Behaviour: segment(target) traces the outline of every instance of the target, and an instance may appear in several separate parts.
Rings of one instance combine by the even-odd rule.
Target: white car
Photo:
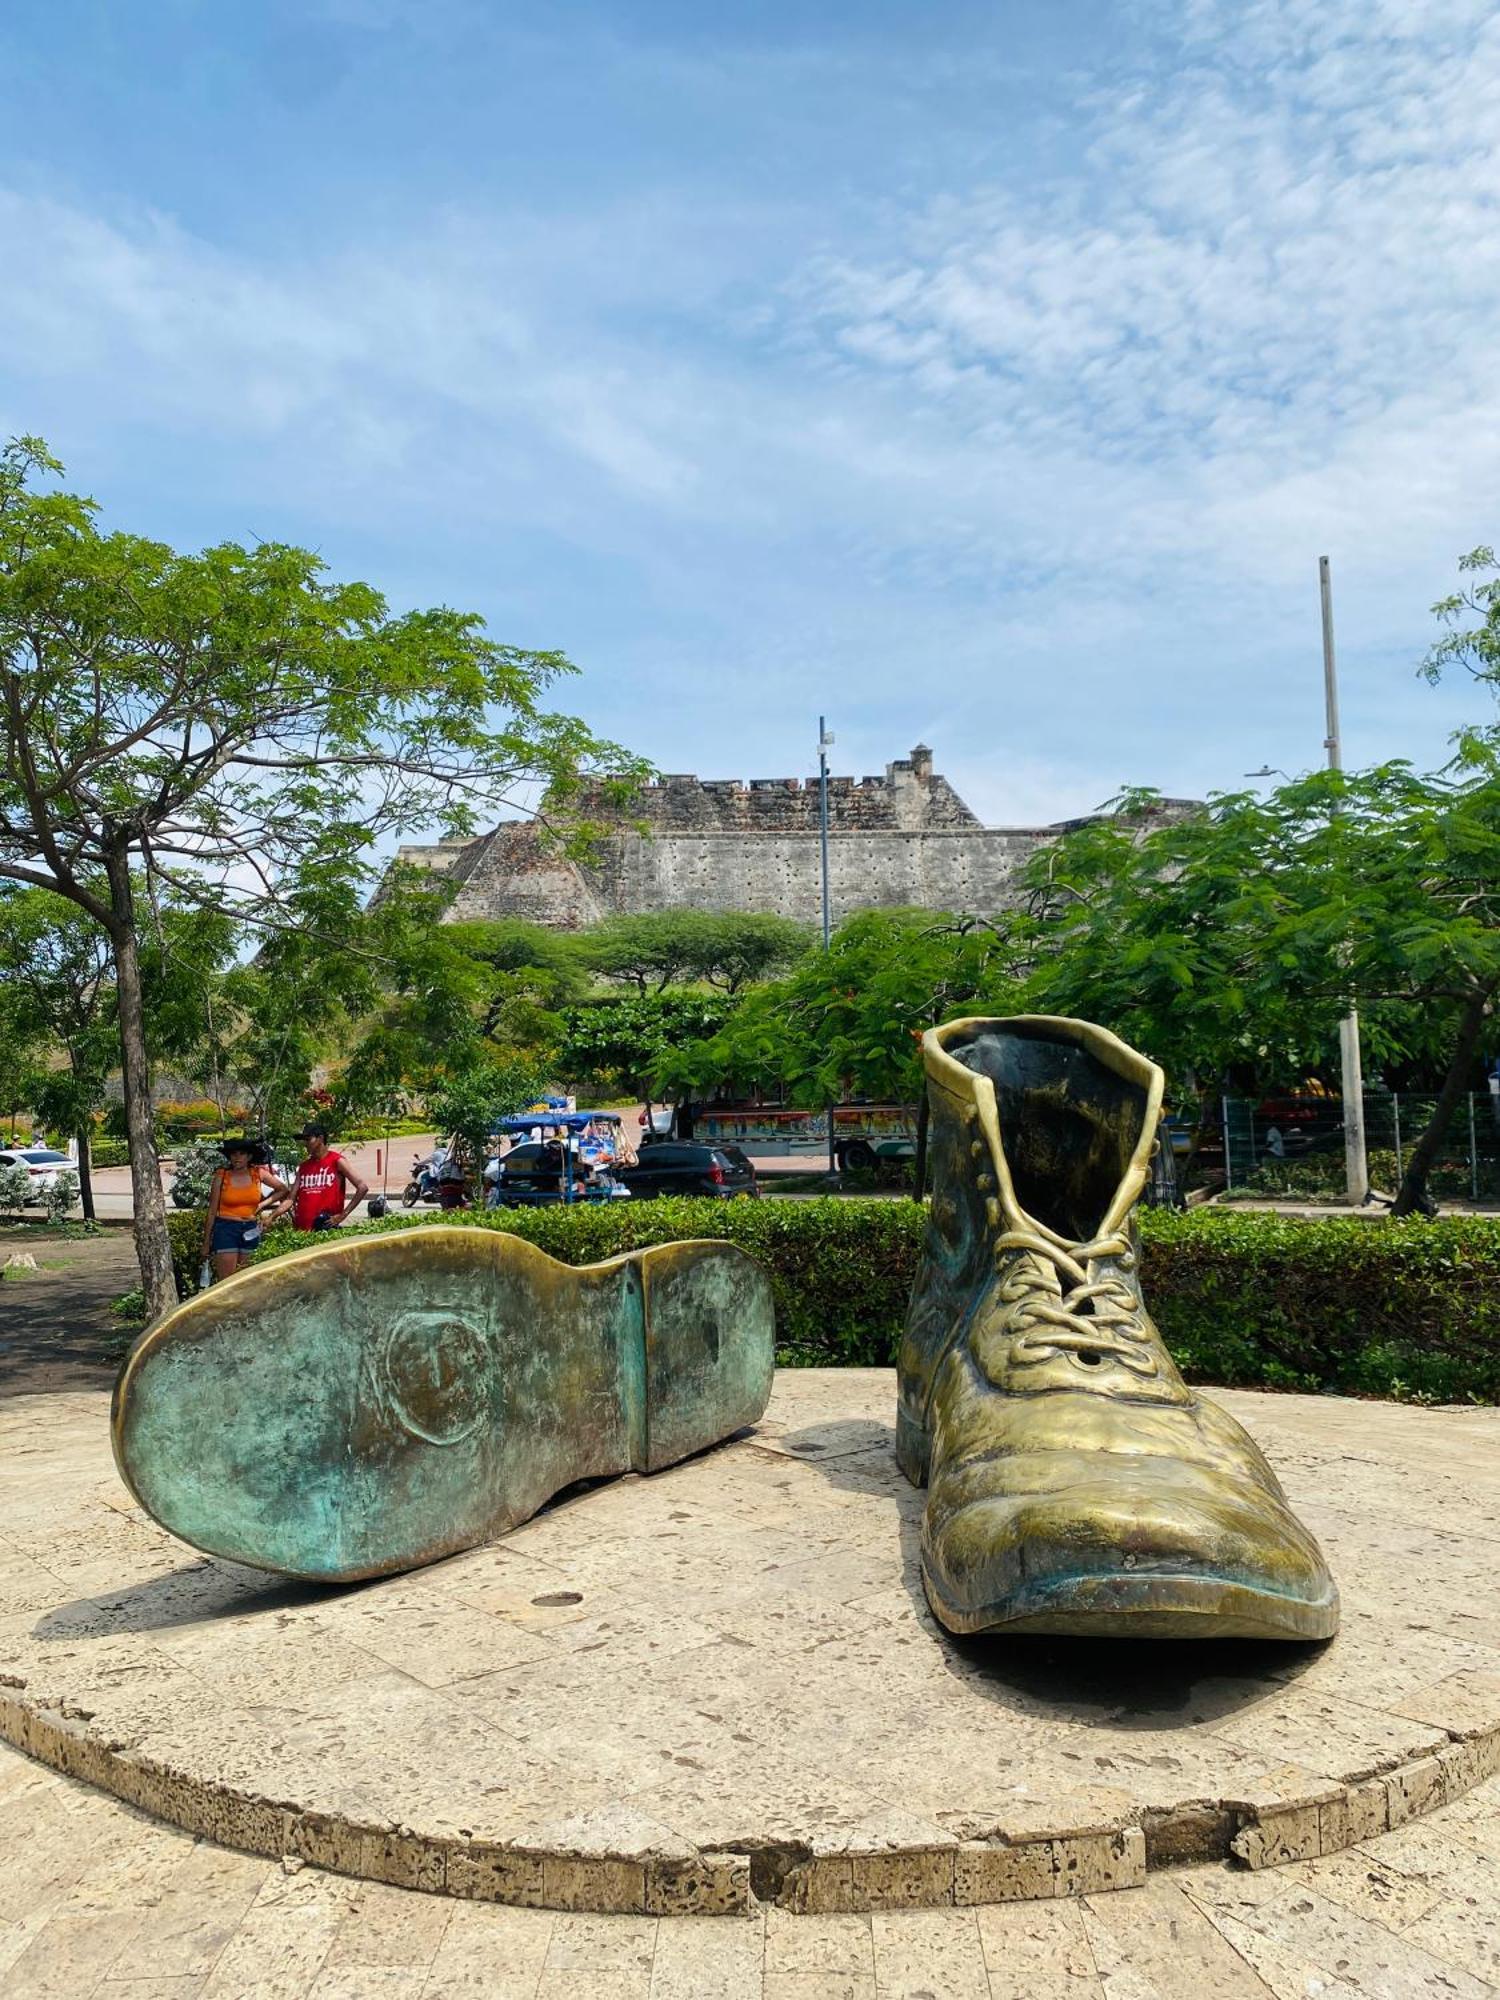
[[[0,1150],[0,1168],[23,1167],[28,1173],[30,1184],[30,1199],[39,1201],[45,1192],[55,1184],[61,1174],[74,1171],[73,1161],[65,1154],[43,1146]]]

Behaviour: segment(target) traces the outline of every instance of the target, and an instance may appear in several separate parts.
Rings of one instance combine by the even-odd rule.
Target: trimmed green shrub
[[[1190,1381],[1438,1401],[1500,1402],[1500,1218],[1451,1217],[1435,1222],[1293,1217],[1200,1209],[1184,1216],[1149,1210],[1141,1215],[1145,1294],[1169,1347]],[[513,1231],[569,1264],[586,1263],[658,1242],[701,1236],[725,1237],[765,1260],[772,1273],[778,1314],[778,1353],[783,1365],[892,1365],[925,1223],[913,1202],[830,1198],[806,1202],[670,1200],[580,1208],[392,1217],[345,1227],[343,1237],[450,1222]],[[176,1212],[170,1217],[180,1288],[196,1287],[202,1212]],[[268,1234],[256,1261],[309,1247],[285,1225]]]
[[[342,1239],[443,1222],[512,1231],[565,1263],[582,1265],[656,1243],[702,1237],[727,1238],[763,1260],[771,1270],[776,1297],[779,1353],[784,1365],[886,1365],[893,1359],[924,1224],[915,1203],[824,1199],[807,1202],[677,1199],[512,1211],[469,1211],[454,1215],[393,1215],[374,1222],[349,1223],[339,1232]],[[202,1211],[177,1211],[170,1218],[179,1291],[196,1289],[203,1221]],[[309,1247],[308,1238],[283,1225],[267,1233],[255,1262]]]

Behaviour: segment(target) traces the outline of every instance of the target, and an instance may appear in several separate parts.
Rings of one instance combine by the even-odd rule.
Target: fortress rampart
[[[778,913],[811,924],[821,916],[817,779],[708,780],[672,774],[641,790],[626,810],[585,799],[586,816],[620,828],[604,837],[590,862],[580,864],[556,852],[529,822],[508,822],[471,841],[401,848],[400,859],[441,872],[456,884],[450,920],[518,916],[558,928],[578,928],[612,916],[684,908]],[[921,745],[880,776],[829,778],[829,879],[834,923],[862,908],[907,906],[990,915],[1012,902],[1018,875],[1031,855],[1077,821],[1036,828],[985,828],[932,764],[932,751]],[[1187,802],[1168,801],[1164,810],[1183,810]]]

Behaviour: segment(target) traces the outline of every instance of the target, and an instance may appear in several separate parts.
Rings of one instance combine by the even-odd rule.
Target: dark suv
[[[628,1189],[634,1198],[650,1198],[669,1195],[688,1195],[721,1198],[743,1197],[759,1198],[760,1190],[753,1165],[738,1147],[672,1141],[657,1141],[641,1146],[638,1165],[615,1167],[613,1177]]]

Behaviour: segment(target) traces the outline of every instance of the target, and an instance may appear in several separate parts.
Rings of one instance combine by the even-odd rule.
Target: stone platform
[[[1500,1510],[1500,1414],[1220,1392],[1271,1455],[1298,1510],[1322,1539],[1345,1596],[1345,1630],[1326,1648],[952,1641],[928,1617],[915,1567],[921,1500],[893,1461],[893,1377],[882,1371],[784,1372],[757,1431],[682,1467],[576,1492],[500,1544],[403,1578],[329,1591],[195,1556],[138,1513],[113,1474],[102,1395],[18,1397],[0,1417],[0,1733],[33,1755],[174,1824],[259,1855],[290,1855],[395,1885],[550,1908],[671,1914],[744,1911],[756,1897],[797,1913],[1042,1899],[1140,1884],[1149,1870],[1229,1854],[1254,1867],[1330,1853],[1453,1799],[1500,1766],[1500,1602],[1492,1580]]]

